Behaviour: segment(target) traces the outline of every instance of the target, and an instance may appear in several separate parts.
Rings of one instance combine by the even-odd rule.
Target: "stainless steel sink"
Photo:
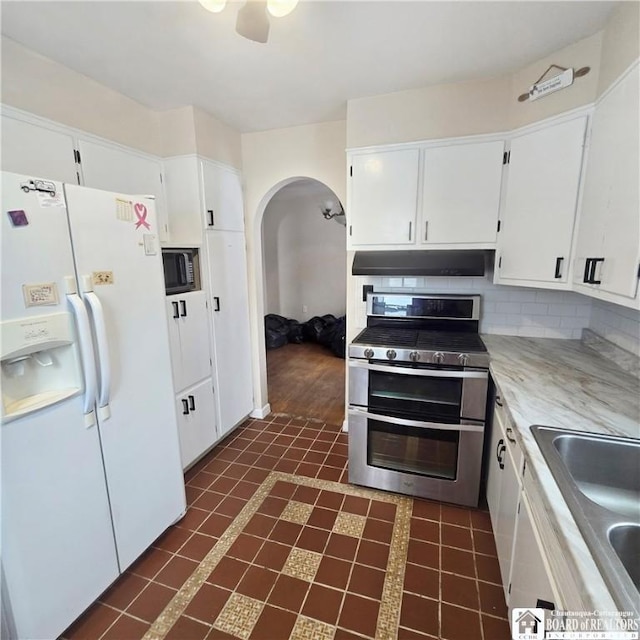
[[[630,610],[640,614],[640,440],[635,439],[591,434],[543,426],[532,426],[531,430],[588,546],[620,610]]]

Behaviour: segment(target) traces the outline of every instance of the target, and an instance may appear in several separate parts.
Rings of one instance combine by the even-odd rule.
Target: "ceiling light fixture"
[[[226,7],[227,0],[199,0],[200,4],[207,10],[213,13],[219,13]]]
[[[284,17],[292,12],[298,4],[298,0],[267,0],[267,9],[272,16],[277,17]]]
[[[266,43],[268,38],[270,26],[268,14],[278,18],[288,16],[295,8],[300,0],[247,0],[243,7],[238,11],[236,23],[236,32],[246,38],[255,42]],[[228,0],[198,0],[204,8],[213,13],[220,13],[225,7]]]

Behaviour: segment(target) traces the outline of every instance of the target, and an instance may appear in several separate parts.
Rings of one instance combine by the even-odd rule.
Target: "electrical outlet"
[[[94,286],[103,285],[110,285],[114,284],[114,277],[112,271],[98,271],[92,273],[92,281]]]
[[[308,311],[308,306],[305,304],[303,304],[302,307],[302,311],[303,313],[307,313]]]

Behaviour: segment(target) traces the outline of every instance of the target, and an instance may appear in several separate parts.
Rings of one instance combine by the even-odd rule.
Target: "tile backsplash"
[[[588,327],[594,332],[620,347],[640,357],[640,312],[636,310],[593,299],[591,317]]]
[[[493,274],[489,273],[485,277],[455,278],[431,277],[400,277],[396,278],[353,276],[354,306],[351,310],[353,320],[351,327],[364,327],[366,323],[366,303],[362,301],[362,285],[371,285],[378,291],[415,293],[476,294],[482,295],[480,333],[568,339],[580,339],[583,328],[590,326],[591,299],[576,293],[520,287],[493,285]]]

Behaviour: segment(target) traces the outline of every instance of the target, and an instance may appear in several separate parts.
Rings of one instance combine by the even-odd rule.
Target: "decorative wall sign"
[[[533,101],[567,87],[573,85],[574,79],[582,77],[590,72],[590,67],[582,67],[574,72],[573,68],[565,68],[558,65],[552,64],[529,89],[527,93],[521,94],[518,98],[518,102]],[[550,78],[544,79],[552,69],[557,69],[561,72]]]

